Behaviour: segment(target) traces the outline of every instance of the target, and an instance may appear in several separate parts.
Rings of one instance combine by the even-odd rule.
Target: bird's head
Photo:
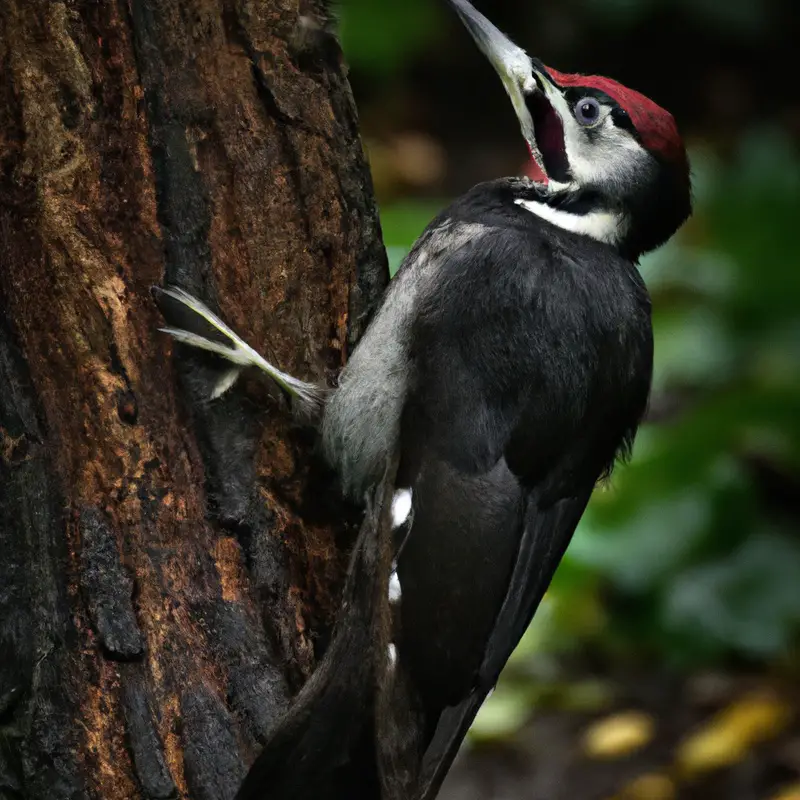
[[[664,243],[691,213],[690,173],[686,151],[672,115],[643,95],[608,78],[563,73],[546,66],[516,45],[466,0],[448,0],[501,78],[513,105],[541,181],[547,183],[548,191],[563,209],[565,197],[573,197],[585,216],[587,209],[606,215],[592,222],[599,239],[616,246],[634,258]]]

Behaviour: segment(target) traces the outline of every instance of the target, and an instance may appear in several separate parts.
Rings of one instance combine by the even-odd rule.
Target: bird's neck
[[[518,206],[563,229],[592,238],[615,248],[620,255],[635,263],[642,255],[664,244],[681,226],[691,214],[691,195],[687,177],[683,171],[676,172],[657,164],[649,175],[642,175],[639,180],[622,185],[613,181],[591,187],[552,182],[540,183],[529,180],[517,180],[512,183],[513,199]]]
[[[525,191],[515,193],[514,204],[556,226],[576,234],[583,235],[618,249],[622,247],[629,228],[630,219],[623,208],[607,200],[597,193],[569,185],[551,182],[547,184],[531,182]]]

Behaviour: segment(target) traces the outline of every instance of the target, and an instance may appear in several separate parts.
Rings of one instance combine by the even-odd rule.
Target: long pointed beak
[[[558,100],[552,96],[558,94],[550,77],[539,62],[531,58],[526,52],[512,41],[466,0],[445,0],[458,15],[482,52],[493,66],[500,77],[511,100],[530,151],[539,168],[543,171],[543,160],[535,135],[533,118],[525,98],[539,92],[549,101]]]
[[[516,45],[492,23],[466,0],[446,0],[452,6],[479,47],[498,73],[509,96],[522,126],[522,132],[529,144],[535,146],[535,140],[533,136],[533,123],[525,101],[525,94],[535,91],[537,86],[532,60],[523,49]]]

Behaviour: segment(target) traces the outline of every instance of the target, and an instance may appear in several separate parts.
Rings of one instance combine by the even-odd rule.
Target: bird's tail
[[[230,362],[231,366],[215,384],[211,394],[212,399],[219,397],[232,387],[244,369],[254,367],[273,380],[291,400],[295,409],[311,419],[318,419],[325,401],[326,389],[318,385],[300,380],[280,370],[265,359],[239,336],[203,302],[181,288],[169,286],[164,288],[154,287],[153,291],[159,307],[167,320],[179,320],[177,324],[158,329],[184,344],[220,356]]]
[[[375,764],[375,751],[371,718],[378,658],[385,657],[376,644],[381,638],[376,633],[381,626],[388,589],[387,548],[391,557],[391,492],[397,461],[388,466],[381,484],[368,491],[366,513],[351,559],[339,614],[330,644],[321,662],[270,735],[236,796],[236,800],[364,800],[378,800],[381,796]]]

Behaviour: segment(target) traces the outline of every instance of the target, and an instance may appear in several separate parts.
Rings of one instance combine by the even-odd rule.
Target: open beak
[[[563,125],[556,109],[564,104],[560,92],[542,64],[537,60],[531,59],[525,51],[514,43],[466,0],[447,0],[457,13],[479,48],[496,70],[511,100],[532,157],[546,178],[551,177],[558,180],[566,169],[566,157],[564,147]]]

